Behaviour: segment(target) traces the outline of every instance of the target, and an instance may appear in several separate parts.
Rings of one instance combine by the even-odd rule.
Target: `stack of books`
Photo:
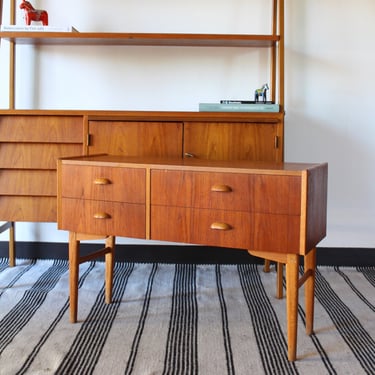
[[[267,103],[260,102],[241,100],[221,100],[220,103],[199,103],[199,111],[202,112],[279,112],[280,106],[271,102],[265,102]]]

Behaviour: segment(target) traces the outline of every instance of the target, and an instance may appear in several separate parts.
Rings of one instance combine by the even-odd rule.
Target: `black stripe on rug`
[[[198,374],[198,349],[197,340],[198,318],[198,309],[196,293],[196,265],[181,264],[177,264],[175,268],[175,272],[173,284],[173,290],[171,311],[167,339],[163,375],[184,374]]]
[[[52,323],[45,332],[39,341],[35,346],[29,356],[20,369],[17,373],[17,375],[21,375],[25,374],[37,356],[40,350],[46,342],[58,324],[64,316],[70,305],[69,302],[69,297],[63,306],[58,313],[56,317]],[[81,288],[86,278],[95,266],[95,262],[90,262],[90,265],[80,277],[79,279],[78,288]]]
[[[37,260],[31,260],[28,266],[24,267],[21,272],[17,273],[13,279],[9,281],[9,282],[0,292],[0,298],[4,292],[8,289],[9,289],[26,273],[35,265],[36,261]],[[4,269],[8,267],[8,265],[6,262],[6,266]],[[0,268],[0,273],[2,270],[0,266]]]
[[[340,267],[335,267],[335,271],[341,276],[351,289],[357,296],[361,301],[369,307],[369,309],[375,312],[375,307],[355,286],[348,276],[343,272],[338,268]]]
[[[67,261],[56,260],[53,263],[24,294],[20,301],[4,316],[0,323],[0,355],[6,347],[30,320],[45,300],[48,294],[55,286],[60,279],[61,275],[67,272]]]
[[[221,314],[224,345],[226,358],[226,364],[228,375],[235,375],[235,369],[234,365],[232,348],[231,344],[229,326],[228,319],[227,308],[225,300],[221,277],[221,269],[220,265],[216,265],[215,267],[217,288],[220,305]]]
[[[357,271],[361,272],[363,275],[374,288],[375,286],[375,276],[374,267],[357,267]]]
[[[287,344],[275,312],[265,290],[259,274],[258,269],[255,265],[249,265],[238,265],[238,270],[241,284],[244,295],[249,311],[254,330],[256,341],[258,345],[260,355],[265,374],[299,374],[294,363],[287,360]],[[271,353],[270,348],[274,348]]]
[[[124,373],[127,375],[131,374],[133,370],[135,361],[138,351],[140,341],[144,328],[148,312],[151,299],[152,290],[154,279],[158,266],[157,264],[154,264],[150,273],[148,281],[141,314],[137,327],[135,336],[132,345],[130,355],[128,359],[126,368]]]
[[[364,370],[368,374],[375,374],[375,341],[364,328],[358,319],[339,297],[332,288],[327,280],[321,274],[318,269],[316,272],[316,284],[315,288],[316,296],[319,302],[324,308],[341,336],[353,353]]]
[[[60,365],[55,374],[63,375],[67,374],[71,375],[75,374],[80,375],[92,373],[98,361],[103,348],[118,310],[130,276],[134,268],[134,263],[115,263],[115,274],[113,286],[113,302],[110,304],[103,304],[105,292],[104,286],[102,287],[90,312],[81,327],[72,345]]]

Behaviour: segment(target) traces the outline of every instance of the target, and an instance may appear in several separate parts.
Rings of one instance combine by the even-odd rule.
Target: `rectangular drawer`
[[[270,251],[271,248],[273,252],[288,253],[299,253],[300,245],[300,232],[301,218],[297,215],[285,215],[263,214],[254,214],[254,250],[261,251]]]
[[[8,116],[0,116],[0,140],[3,142],[26,142],[49,143],[83,143],[83,120],[82,116],[33,116],[29,115],[25,116],[20,115],[14,116]]]
[[[90,200],[63,198],[61,204],[61,210],[59,213],[59,229],[68,230],[90,234],[123,236],[126,237],[145,238],[145,205],[114,202],[109,202]]]
[[[6,170],[2,169],[0,172],[0,195],[17,195],[40,196],[56,196],[56,171],[48,170],[18,170],[20,169]]]
[[[28,143],[0,143],[0,168],[19,169],[56,169],[57,159],[61,157],[79,155],[82,153],[82,144],[50,144]]]
[[[300,177],[288,176],[255,175],[254,175],[250,176],[254,192],[254,212],[261,213],[282,214],[299,215],[301,212],[301,181]]]
[[[62,197],[121,202],[145,204],[146,184],[146,175],[144,169],[130,168],[104,167],[94,166],[64,165],[62,168],[61,177],[63,182],[61,188],[61,193]]]
[[[251,207],[253,206],[251,188],[248,175],[231,173],[210,173],[190,172],[159,170],[153,170],[151,177],[151,203],[154,205],[163,205],[183,207],[211,208],[216,209],[243,211],[251,211]],[[167,194],[164,192],[171,192]]]
[[[211,246],[238,247],[236,248],[250,249],[252,244],[253,229],[251,219],[252,215],[250,213],[219,210],[196,209],[176,207],[152,206],[151,211],[151,239],[156,240],[178,242],[199,244]]]
[[[1,220],[7,221],[26,222],[57,222],[57,203],[55,197],[42,197],[20,196],[0,196],[0,214]]]

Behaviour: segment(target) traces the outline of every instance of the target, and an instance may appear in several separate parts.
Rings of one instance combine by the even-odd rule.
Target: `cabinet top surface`
[[[240,173],[263,174],[286,175],[299,175],[308,170],[323,166],[327,167],[327,163],[287,163],[265,162],[242,160],[229,160],[223,161],[188,158],[182,159],[142,157],[130,157],[102,154],[104,155],[79,156],[59,159],[63,165],[95,166],[112,167],[120,167],[143,168],[191,171]]]

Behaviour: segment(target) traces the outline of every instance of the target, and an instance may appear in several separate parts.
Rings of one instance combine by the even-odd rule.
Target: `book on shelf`
[[[32,25],[1,25],[1,31],[6,32],[6,31],[13,32],[78,32],[78,30],[72,26],[54,26]]]
[[[231,103],[227,102],[223,103],[199,103],[199,111],[202,112],[279,112],[280,108],[279,104],[265,103],[257,103],[253,102],[243,103],[238,103],[238,101]]]

